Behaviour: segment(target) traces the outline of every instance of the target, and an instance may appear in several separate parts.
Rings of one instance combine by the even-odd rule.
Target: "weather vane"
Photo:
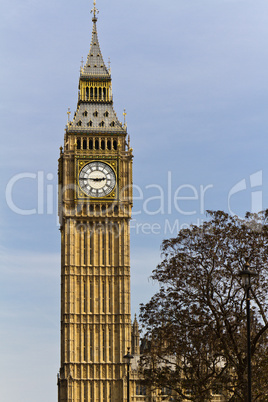
[[[94,17],[95,20],[96,18],[96,14],[100,13],[99,12],[99,11],[96,7],[96,0],[94,0],[94,6],[92,10],[91,9],[91,13],[93,13]]]

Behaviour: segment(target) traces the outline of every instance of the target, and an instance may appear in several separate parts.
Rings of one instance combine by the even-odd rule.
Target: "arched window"
[[[109,112],[107,110],[104,114],[105,117],[108,117],[109,116]]]
[[[90,91],[90,98],[93,99],[93,89],[91,86]]]
[[[102,127],[104,127],[105,124],[103,120],[99,125]]]
[[[113,120],[110,124],[110,126],[114,127],[115,126],[115,122]]]
[[[93,141],[91,138],[89,141],[89,149],[92,150],[93,148]]]
[[[83,139],[83,149],[87,149],[87,140],[85,139]]]
[[[81,148],[81,139],[77,139],[77,149],[80,150]]]
[[[106,88],[103,88],[103,99],[106,100]]]
[[[111,140],[108,140],[107,142],[107,146],[108,150],[111,150]]]
[[[98,112],[96,110],[93,114],[94,117],[97,117],[98,116]]]
[[[115,139],[113,142],[113,147],[116,151],[117,149],[117,142]]]
[[[103,139],[101,142],[101,149],[104,150],[105,150],[105,142]]]
[[[77,124],[77,126],[82,126],[82,121],[80,119]]]
[[[90,99],[89,98],[89,87],[86,87],[86,100]]]
[[[99,140],[96,139],[95,142],[95,149],[98,150],[99,148]]]
[[[94,96],[95,94],[95,99],[97,99],[97,93],[98,95],[97,87],[95,87]]]
[[[90,120],[87,125],[91,127],[92,127],[93,123],[91,120]]]
[[[102,97],[102,89],[103,88],[99,87],[99,98],[101,101]]]

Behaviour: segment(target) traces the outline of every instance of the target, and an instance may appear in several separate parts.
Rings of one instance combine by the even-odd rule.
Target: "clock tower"
[[[132,153],[127,136],[126,124],[120,123],[113,108],[111,73],[104,63],[99,44],[96,25],[98,11],[94,0],[92,38],[89,52],[85,65],[81,65],[77,109],[72,120],[67,123],[64,140],[59,160],[59,213],[61,236],[61,365],[58,377],[58,402],[102,402],[106,401],[121,402],[126,400],[126,384],[124,380],[126,373],[126,366],[122,359],[131,343],[130,290],[130,243],[129,224],[132,206]]]

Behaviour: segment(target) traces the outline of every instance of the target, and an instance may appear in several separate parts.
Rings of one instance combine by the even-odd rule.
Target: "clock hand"
[[[102,181],[107,179],[104,177],[102,178],[89,178],[89,180],[96,181],[97,182]]]

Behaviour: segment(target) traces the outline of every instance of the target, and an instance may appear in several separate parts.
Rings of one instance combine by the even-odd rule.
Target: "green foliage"
[[[268,307],[268,210],[257,214],[247,214],[244,221],[221,211],[208,211],[209,220],[199,227],[195,226],[180,231],[177,237],[164,241],[162,245],[163,260],[153,272],[152,278],[159,283],[160,289],[147,304],[141,306],[140,319],[144,330],[147,347],[144,351],[141,361],[140,368],[146,383],[159,388],[166,386],[170,387],[177,393],[177,400],[208,401],[212,399],[212,394],[219,393],[228,401],[246,401],[247,365],[245,292],[238,274],[244,268],[245,262],[249,260],[250,268],[259,274],[252,284],[251,293],[252,320],[251,349],[252,355],[253,401],[268,401],[268,365],[267,361],[268,331],[267,311]]]

